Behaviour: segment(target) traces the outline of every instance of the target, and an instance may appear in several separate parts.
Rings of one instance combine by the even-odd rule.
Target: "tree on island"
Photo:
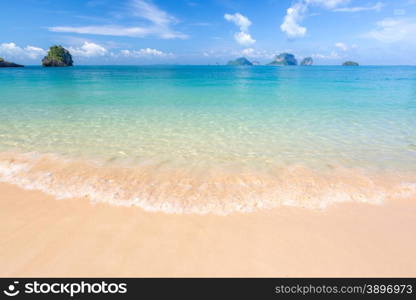
[[[352,61],[347,61],[343,63],[342,66],[358,66],[360,65],[356,62]]]
[[[294,55],[290,53],[282,53],[278,55],[277,55],[273,61],[268,64],[271,65],[281,65],[285,66],[290,65],[297,65],[297,61]]]
[[[241,57],[235,60],[232,60],[227,63],[227,65],[240,66],[251,66],[253,65],[249,60],[244,57]]]
[[[55,45],[51,47],[50,48],[47,55],[42,60],[42,65],[46,67],[60,67],[73,66],[73,63],[72,56],[69,51],[64,48],[60,46]]]

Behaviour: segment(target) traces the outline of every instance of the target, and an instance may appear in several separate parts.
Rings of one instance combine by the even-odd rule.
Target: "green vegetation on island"
[[[293,54],[289,53],[282,53],[280,54],[275,56],[274,60],[267,65],[280,66],[294,66],[298,64],[297,60]],[[260,65],[260,63],[256,61],[251,62],[247,58],[243,57],[241,57],[234,60],[230,60],[227,64],[227,65],[236,66],[247,66]],[[312,65],[314,60],[310,57],[305,57],[302,61],[301,65]]]
[[[313,65],[313,61],[312,57],[306,57],[301,61],[300,65],[303,66],[309,66]]]
[[[347,61],[343,63],[342,66],[358,66],[360,65],[356,62],[352,61]]]
[[[42,65],[46,67],[60,67],[73,66],[73,61],[70,52],[61,46],[56,45],[51,47],[50,48],[47,55],[42,60]]]
[[[235,60],[232,60],[227,63],[227,65],[234,66],[251,66],[254,64],[244,57],[241,57]]]
[[[23,67],[25,66],[21,65],[11,62],[8,62],[6,61],[2,58],[0,58],[0,67]]]
[[[282,53],[278,55],[277,55],[273,61],[269,63],[269,65],[273,65],[286,66],[291,65],[289,66],[297,65],[297,61],[294,55],[289,53]]]

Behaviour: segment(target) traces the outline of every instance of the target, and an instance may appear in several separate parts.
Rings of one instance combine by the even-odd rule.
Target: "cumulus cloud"
[[[279,28],[290,38],[294,38],[301,37],[305,36],[307,29],[299,24],[303,19],[308,7],[306,2],[299,2],[295,4],[286,10],[286,15],[283,22]]]
[[[235,34],[234,37],[237,42],[242,45],[250,45],[255,43],[255,41],[251,36],[250,34],[241,31]]]
[[[290,6],[287,10],[283,22],[280,27],[281,31],[285,33],[287,37],[292,39],[297,38],[304,37],[307,32],[307,28],[301,25],[301,23],[305,17],[307,13],[310,6],[317,6],[329,10],[334,10],[341,6],[348,4],[351,0],[299,0]]]
[[[174,55],[171,53],[166,53],[162,51],[156,49],[148,48],[142,48],[144,49],[134,50],[121,50],[120,53],[122,56],[129,57],[169,57]]]
[[[246,17],[240,14],[240,13],[236,13],[232,15],[230,14],[225,14],[224,17],[226,20],[232,22],[239,27],[241,31],[248,31],[248,29],[251,25],[252,24],[250,20]]]
[[[129,27],[117,25],[97,25],[76,27],[74,26],[55,26],[47,28],[49,31],[58,32],[68,32],[82,34],[106,35],[115,36],[142,37],[151,36],[156,36],[163,39],[183,39],[187,38],[187,35],[172,29],[172,25],[178,22],[176,18],[164,11],[158,8],[157,6],[150,2],[145,0],[130,0],[130,13],[138,18],[149,22],[149,26],[129,26]]]
[[[102,46],[91,42],[84,42],[83,46],[77,47],[69,47],[68,50],[75,56],[90,57],[99,56],[103,56],[107,54],[108,54],[108,50]]]
[[[406,41],[409,42],[413,41],[416,34],[416,23],[414,20],[405,18],[386,18],[376,23],[376,29],[372,30],[364,35],[366,37],[380,41],[380,42],[391,43],[402,41]]]
[[[8,43],[4,43],[0,44],[0,55],[1,55],[7,58],[7,57],[16,58],[24,58],[35,59],[45,55],[47,51],[43,49],[38,47],[32,46],[29,45],[23,48],[19,46],[12,42]]]
[[[235,25],[239,27],[240,31],[234,34],[234,38],[237,42],[238,43],[242,45],[247,46],[254,44],[256,42],[251,36],[248,31],[252,23],[251,22],[247,17],[239,13],[234,13],[236,14],[225,14],[224,17],[227,21],[234,23]]]

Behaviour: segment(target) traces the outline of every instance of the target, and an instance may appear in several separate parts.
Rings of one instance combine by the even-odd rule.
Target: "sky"
[[[31,65],[38,65],[50,46],[56,44],[61,45],[70,51],[77,65],[157,64],[223,64],[232,59],[243,56],[253,61],[269,63],[277,53],[292,52],[299,60],[310,55],[316,64],[337,65],[347,60],[356,61],[363,65],[416,65],[416,0],[202,0],[73,0],[69,1],[47,0],[0,0],[1,13],[0,26],[0,56],[10,61]]]

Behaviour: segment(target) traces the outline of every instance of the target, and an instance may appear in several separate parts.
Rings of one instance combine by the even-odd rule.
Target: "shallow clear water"
[[[46,154],[55,154],[54,159],[97,163],[94,178],[106,167],[140,170],[140,185],[128,193],[143,191],[152,186],[152,195],[157,194],[166,184],[166,177],[178,176],[189,184],[187,192],[183,190],[182,198],[197,186],[213,181],[204,177],[213,172],[217,185],[220,177],[238,183],[242,176],[253,176],[243,182],[252,191],[251,184],[265,175],[273,186],[274,176],[299,167],[312,172],[316,189],[322,188],[314,179],[325,173],[329,179],[334,170],[345,169],[364,172],[370,182],[375,180],[366,172],[411,175],[416,174],[416,67],[273,67],[177,66],[78,66],[71,68],[54,68],[29,67],[22,69],[0,69],[0,152],[8,154],[3,161],[10,164],[3,168],[10,170],[11,153],[18,155],[30,153],[30,159],[25,155],[26,173],[33,171],[33,165],[27,168],[28,160],[38,160]],[[233,197],[229,183],[220,180],[222,185],[215,192],[217,202],[225,203]],[[82,177],[78,170],[66,174],[65,180]],[[164,204],[163,196],[154,197],[147,194],[147,202],[157,200]],[[266,198],[265,189],[259,188],[256,199]],[[147,186],[143,183],[146,175],[153,179]],[[296,181],[308,177],[304,174],[292,177]],[[2,177],[16,180],[18,176],[9,174]],[[125,193],[126,187],[118,185],[119,193]],[[37,182],[38,178],[32,174],[29,183]],[[343,185],[345,180],[339,178],[337,185]],[[125,197],[119,201],[131,201],[132,197]],[[296,197],[291,195],[287,200],[292,203]],[[54,184],[49,182],[48,190],[54,189]],[[41,173],[50,173],[45,166]],[[193,198],[187,204],[200,201]],[[66,164],[65,170],[73,170]],[[169,179],[171,186],[176,180]],[[140,194],[135,199],[143,199]]]

